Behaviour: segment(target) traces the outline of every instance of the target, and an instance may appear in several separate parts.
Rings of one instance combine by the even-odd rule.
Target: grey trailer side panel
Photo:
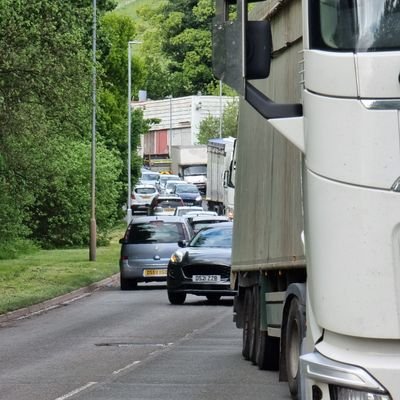
[[[242,100],[240,105],[236,179],[235,203],[236,207],[232,261],[234,271],[269,269],[301,266],[305,265],[301,235],[303,228],[302,196],[301,185],[302,157],[301,152],[279,134],[253,109]],[[273,38],[279,38],[274,44],[274,57],[272,62],[270,79],[253,82],[258,89],[280,102],[292,103],[301,101],[301,64],[302,52],[301,1],[294,0],[272,15],[272,23]],[[266,17],[278,2],[269,1],[258,5],[254,10],[253,15]]]

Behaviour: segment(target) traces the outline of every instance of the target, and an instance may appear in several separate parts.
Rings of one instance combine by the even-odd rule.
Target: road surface
[[[235,400],[256,399],[273,400],[290,399],[286,385],[278,382],[277,373],[261,371],[241,357],[241,332],[235,328],[232,319],[232,300],[226,297],[217,305],[209,305],[203,297],[189,296],[183,306],[173,306],[168,303],[165,284],[141,284],[136,291],[120,291],[118,287],[108,287],[61,307],[29,318],[0,324],[0,400],[131,400],[142,399],[189,400]]]

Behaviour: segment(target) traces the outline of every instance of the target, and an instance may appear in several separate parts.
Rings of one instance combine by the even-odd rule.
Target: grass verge
[[[89,262],[89,249],[53,250],[43,250],[11,260],[0,260],[0,314],[36,304],[75,290],[108,277],[118,272],[120,267],[118,263],[120,247],[118,239],[123,236],[125,228],[121,226],[113,233],[111,241],[108,246],[96,248],[96,261]]]

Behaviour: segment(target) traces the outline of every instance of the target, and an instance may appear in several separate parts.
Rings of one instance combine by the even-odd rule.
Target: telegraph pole
[[[91,156],[91,208],[90,231],[90,238],[89,261],[96,261],[96,240],[97,242],[96,233],[97,229],[95,212],[96,178],[96,35],[97,37],[96,30],[97,20],[96,22],[97,7],[96,0],[93,0],[93,26],[92,49],[93,76],[92,87],[92,133]]]

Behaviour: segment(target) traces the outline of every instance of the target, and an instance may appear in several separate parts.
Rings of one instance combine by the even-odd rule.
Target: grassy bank
[[[96,248],[96,261],[90,263],[88,249],[57,250],[41,250],[14,260],[0,260],[0,314],[1,314],[38,303],[72,291],[111,276],[119,271],[118,263],[120,247],[118,240],[123,234],[125,228],[121,226],[121,228],[115,231],[109,246]]]

